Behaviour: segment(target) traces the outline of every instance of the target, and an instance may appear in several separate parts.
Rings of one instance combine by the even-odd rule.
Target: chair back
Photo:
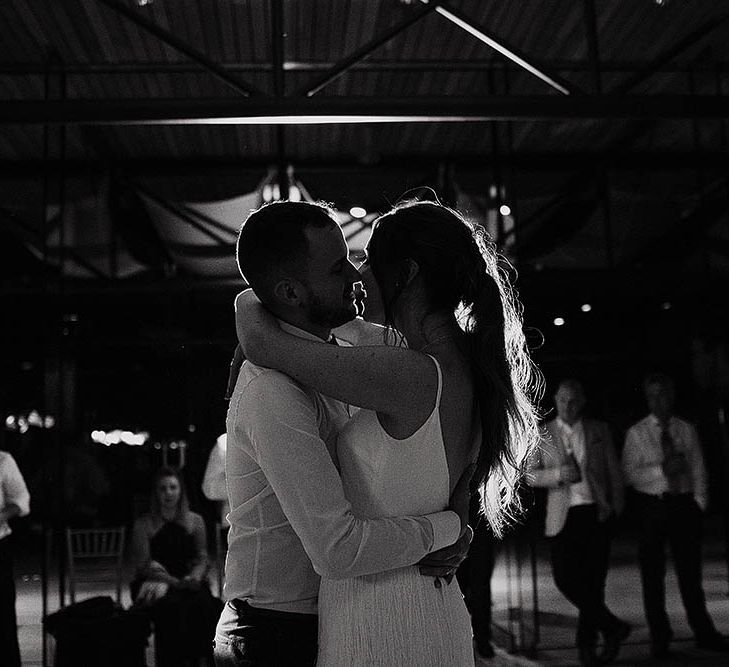
[[[99,585],[113,583],[116,591],[116,601],[121,604],[122,575],[125,540],[125,527],[112,527],[110,528],[80,529],[66,528],[66,539],[68,566],[68,587],[71,604],[75,603],[77,586],[82,583],[93,589],[96,595],[99,591]]]

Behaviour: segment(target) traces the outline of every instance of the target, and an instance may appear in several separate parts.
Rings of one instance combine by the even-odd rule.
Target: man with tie
[[[605,604],[605,586],[614,518],[621,513],[624,503],[624,490],[617,457],[608,426],[603,422],[583,417],[585,394],[581,383],[574,379],[565,379],[559,384],[554,398],[557,414],[555,419],[546,423],[542,445],[532,459],[527,480],[530,485],[547,489],[547,506],[545,533],[550,542],[553,574],[556,586],[579,611],[577,638],[580,663],[589,666],[611,662],[618,654],[621,642],[630,634],[630,626],[613,615]],[[600,658],[595,654],[598,631],[602,633],[605,641]]]
[[[702,513],[707,507],[707,486],[705,466],[696,430],[692,424],[674,415],[675,385],[670,377],[654,372],[646,377],[643,388],[650,414],[629,429],[626,436],[622,465],[627,485],[634,489],[639,523],[639,557],[645,610],[651,636],[653,657],[660,659],[668,657],[672,633],[665,605],[665,544],[670,544],[684,607],[698,647],[707,650],[728,652],[729,644],[716,630],[707,612],[702,584],[701,559]]]

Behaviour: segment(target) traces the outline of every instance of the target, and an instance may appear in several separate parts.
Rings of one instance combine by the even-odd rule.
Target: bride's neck
[[[408,343],[408,347],[415,350],[426,350],[430,347],[442,342],[455,339],[460,331],[454,315],[445,311],[431,311],[421,313],[413,312],[410,316],[405,318],[400,328]]]

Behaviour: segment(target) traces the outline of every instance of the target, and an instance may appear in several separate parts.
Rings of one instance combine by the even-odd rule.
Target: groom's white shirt
[[[226,599],[240,598],[259,608],[301,613],[316,613],[319,577],[342,578],[364,575],[413,564],[428,553],[455,542],[461,529],[457,515],[449,511],[423,516],[361,520],[353,515],[334,462],[337,433],[348,418],[347,405],[299,384],[283,373],[243,362],[227,414],[226,480],[231,507],[224,594]],[[304,338],[321,339],[283,322],[282,329]]]

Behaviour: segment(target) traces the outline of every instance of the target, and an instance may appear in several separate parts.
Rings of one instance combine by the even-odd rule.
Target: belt
[[[296,622],[317,622],[319,617],[315,614],[311,614],[264,609],[252,606],[246,600],[238,599],[232,599],[228,601],[238,613],[243,616],[251,616],[271,619],[272,620]]]
[[[665,492],[657,496],[664,500],[671,499],[676,499],[690,497],[694,496],[692,492],[687,492],[675,493]]]

